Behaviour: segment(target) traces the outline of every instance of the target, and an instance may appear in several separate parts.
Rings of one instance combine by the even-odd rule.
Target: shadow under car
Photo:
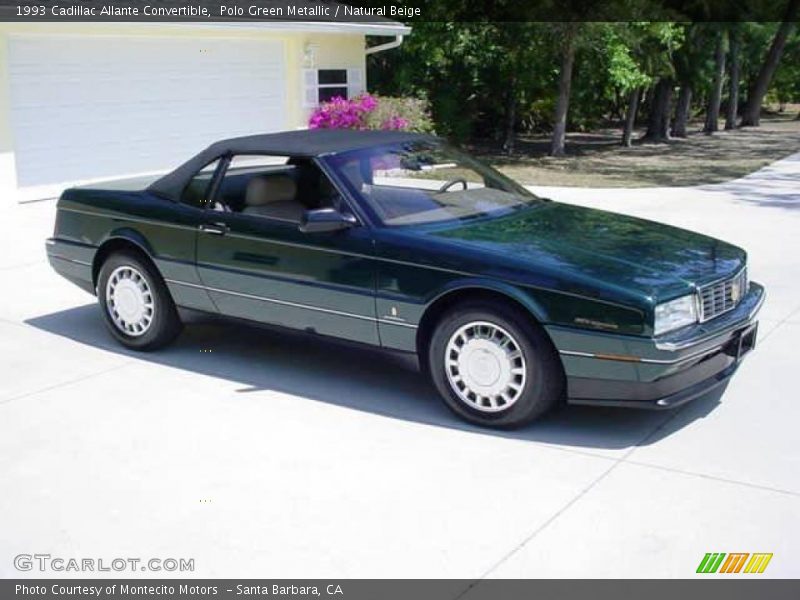
[[[173,346],[151,353],[133,352],[116,343],[107,331],[96,304],[89,304],[25,320],[30,326],[83,344],[143,361],[240,383],[237,393],[248,394],[275,391],[347,408],[423,424],[506,438],[579,448],[621,449],[652,444],[697,419],[705,417],[719,404],[726,386],[722,386],[681,408],[667,412],[629,409],[565,406],[533,424],[519,430],[503,431],[485,429],[465,423],[449,412],[410,356],[393,354],[310,335],[237,322],[208,315],[185,314],[186,327]]]

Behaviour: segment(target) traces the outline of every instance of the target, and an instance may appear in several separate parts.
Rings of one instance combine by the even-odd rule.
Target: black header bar
[[[789,6],[798,0],[629,0],[355,0],[348,2],[334,2],[330,0],[0,0],[0,21],[50,22],[65,21],[171,22],[186,21],[215,22],[258,22],[381,23],[388,26],[391,22],[412,24],[416,21],[469,22],[486,21],[504,22],[521,21],[685,21],[733,22],[738,21],[782,21],[785,17]]]

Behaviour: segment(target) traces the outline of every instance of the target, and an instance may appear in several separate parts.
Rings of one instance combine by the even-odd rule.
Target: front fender
[[[533,295],[530,290],[524,290],[506,282],[476,277],[471,277],[450,281],[426,300],[425,313],[437,304],[453,294],[467,294],[471,292],[489,291],[505,296],[526,308],[537,321],[543,324],[549,322],[549,316],[545,308]]]
[[[398,302],[396,299],[379,298],[377,304],[379,330],[382,344],[386,347],[411,352],[420,352],[424,347],[431,331],[443,311],[456,302],[489,294],[496,298],[504,299],[520,306],[530,314],[534,319],[543,324],[548,322],[548,315],[534,297],[519,288],[503,282],[479,277],[464,277],[447,282],[425,297],[420,304]]]

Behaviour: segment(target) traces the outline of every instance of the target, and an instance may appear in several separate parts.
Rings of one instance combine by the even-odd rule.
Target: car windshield
[[[402,226],[470,219],[483,216],[499,216],[541,200],[530,192],[493,169],[448,146],[432,141],[415,141],[405,143],[375,147],[339,154],[329,159],[331,165],[353,194],[361,198],[374,212],[383,224],[389,226]]]

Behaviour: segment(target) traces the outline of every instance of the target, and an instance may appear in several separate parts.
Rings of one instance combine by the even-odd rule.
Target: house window
[[[352,68],[343,68],[339,69],[304,69],[304,107],[314,107],[335,97],[352,98],[364,92],[363,75],[362,69]]]
[[[344,98],[348,98],[347,75],[347,69],[323,69],[317,71],[318,79],[318,89],[317,98],[319,103],[324,102],[338,96]]]

